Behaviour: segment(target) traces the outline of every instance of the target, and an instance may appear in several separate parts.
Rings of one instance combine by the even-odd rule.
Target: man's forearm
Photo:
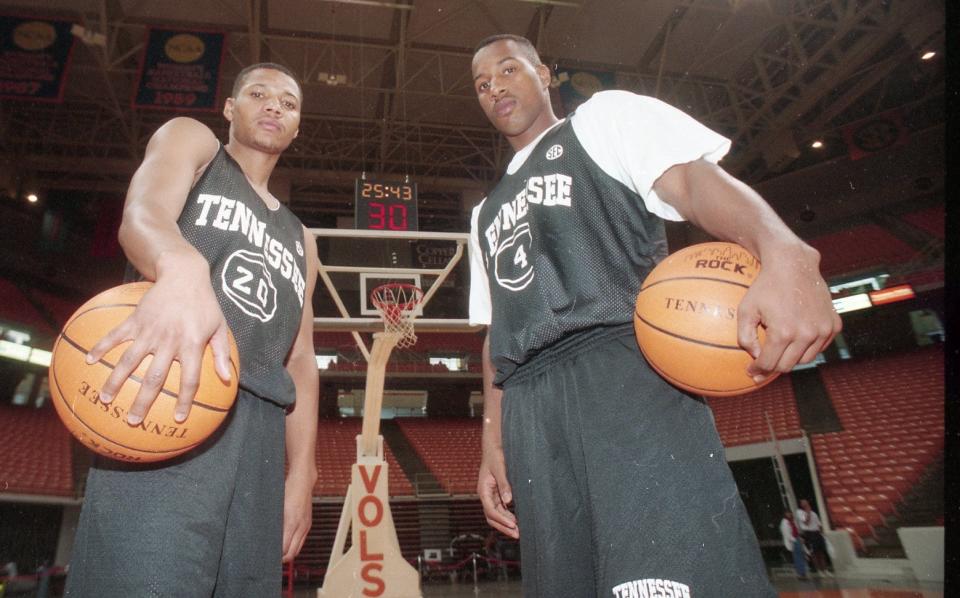
[[[484,419],[482,435],[482,441],[498,448],[501,446],[501,406],[503,391],[493,385],[495,371],[489,353],[489,334],[485,339],[482,352],[482,383],[484,403]]]
[[[315,457],[315,451],[317,436],[318,405],[319,384],[315,360],[302,357],[295,361],[292,356],[288,368],[296,385],[296,402],[293,409],[286,417],[286,449],[290,475],[305,476],[305,481],[312,487],[317,475]]]
[[[205,260],[182,235],[177,223],[196,177],[203,166],[209,163],[219,148],[219,142],[205,125],[188,118],[175,118],[164,125],[152,136],[147,146],[144,159],[134,174],[126,194],[123,216],[118,238],[127,257],[140,273],[152,281],[162,274],[163,261],[171,264],[169,271],[178,273],[185,268],[194,274],[192,266],[205,266]]]
[[[139,272],[149,280],[154,280],[167,273],[209,275],[209,265],[205,258],[180,234],[180,230],[175,224],[144,212],[148,212],[149,208],[136,208],[137,213],[125,213],[119,236],[120,243],[128,260]]]
[[[715,237],[740,244],[763,262],[773,261],[787,253],[796,258],[798,249],[803,256],[818,262],[817,252],[796,236],[768,204],[746,184],[731,176],[718,166],[703,160],[691,163],[675,166],[663,175],[655,187],[665,200],[676,208],[688,220]]]

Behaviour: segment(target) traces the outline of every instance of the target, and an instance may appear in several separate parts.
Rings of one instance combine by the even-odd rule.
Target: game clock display
[[[366,179],[357,179],[355,185],[355,208],[356,228],[367,230],[405,231],[418,231],[417,194],[416,183],[381,181],[368,178]]]

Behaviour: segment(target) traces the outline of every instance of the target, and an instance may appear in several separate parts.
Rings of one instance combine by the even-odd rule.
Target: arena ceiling
[[[613,73],[616,87],[652,95],[676,105],[734,140],[734,149],[724,162],[725,168],[761,188],[779,211],[820,212],[824,224],[852,192],[859,211],[897,202],[922,177],[927,190],[942,189],[945,6],[936,0],[209,0],[205,1],[91,0],[0,0],[0,14],[66,18],[81,24],[62,103],[34,103],[4,100],[0,109],[0,178],[14,197],[26,187],[87,197],[121,197],[150,135],[172,113],[131,107],[148,27],[227,31],[220,98],[241,67],[255,61],[276,61],[290,66],[303,80],[305,95],[301,135],[281,161],[277,176],[295,211],[311,226],[335,226],[335,217],[352,215],[353,180],[362,173],[412,177],[421,186],[423,229],[466,230],[466,207],[496,181],[511,151],[483,117],[473,93],[469,65],[474,44],[489,34],[508,32],[529,36],[558,75],[575,68]],[[896,163],[862,161],[855,187],[841,133],[842,126],[893,109],[901,111],[912,132],[910,153]],[[218,112],[193,114],[223,135],[225,126]],[[796,196],[795,189],[814,184],[837,190]],[[930,48],[940,57],[924,62],[918,57]],[[825,140],[820,152],[808,149],[813,139]]]

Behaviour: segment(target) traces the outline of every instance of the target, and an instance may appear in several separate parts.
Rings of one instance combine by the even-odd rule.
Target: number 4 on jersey
[[[525,251],[523,245],[519,245],[515,253],[513,262],[521,268],[527,268],[527,256]]]
[[[502,287],[512,291],[519,291],[527,287],[534,278],[534,271],[529,257],[532,240],[530,229],[526,222],[517,226],[510,237],[499,244],[495,256],[495,277],[498,284]]]

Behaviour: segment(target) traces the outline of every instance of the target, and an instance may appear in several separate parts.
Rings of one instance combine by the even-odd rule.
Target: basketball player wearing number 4
[[[489,525],[521,542],[524,596],[773,596],[755,536],[727,464],[710,410],[701,399],[680,392],[654,373],[641,357],[632,329],[633,306],[643,278],[667,252],[662,219],[688,219],[719,239],[737,242],[758,257],[764,267],[737,311],[739,342],[754,358],[747,372],[758,379],[814,359],[842,327],[818,268],[819,254],[795,236],[757,194],[715,164],[729,150],[729,141],[659,100],[620,91],[599,92],[564,121],[554,116],[549,97],[550,72],[527,39],[497,35],[480,43],[471,63],[476,91],[483,112],[517,152],[502,179],[472,214],[471,321],[489,325],[484,348],[484,425],[478,489]],[[759,346],[757,325],[766,327],[766,344]]]
[[[311,524],[312,491],[317,475],[314,458],[317,420],[318,378],[314,354],[311,298],[315,280],[316,245],[311,234],[268,190],[267,181],[279,157],[299,133],[301,86],[283,66],[259,63],[241,72],[222,113],[230,123],[229,142],[222,146],[209,128],[194,119],[174,118],[155,132],[129,187],[119,239],[130,262],[143,277],[155,282],[133,314],[92,348],[87,361],[93,363],[119,343],[132,340],[101,390],[100,400],[108,404],[137,365],[149,355],[153,357],[127,420],[132,427],[143,421],[158,394],[173,359],[182,364],[176,421],[186,420],[197,388],[202,353],[208,342],[212,347],[219,377],[230,378],[227,326],[236,338],[240,359],[240,390],[231,414],[212,437],[180,458],[146,467],[100,459],[90,471],[66,588],[66,596],[99,598],[116,596],[223,597],[280,595],[281,560],[289,561],[299,552]]]

